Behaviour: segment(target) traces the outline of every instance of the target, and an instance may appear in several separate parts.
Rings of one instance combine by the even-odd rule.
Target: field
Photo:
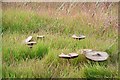
[[[2,31],[2,77],[5,78],[117,78],[118,76],[118,41],[118,33],[117,16],[118,18],[117,9],[117,3],[98,3],[100,4],[92,3],[38,3],[3,3],[2,6],[2,26],[3,24]],[[96,62],[86,59],[84,55],[82,54],[81,53],[81,49],[91,49],[108,52],[109,56],[109,57],[106,61],[102,62]],[[59,58],[58,54],[65,53],[69,53],[71,52],[75,52],[79,54],[78,58],[72,59],[71,58],[70,63],[65,59]],[[33,36],[33,40],[37,42],[38,43],[32,47],[34,48],[30,48],[22,42],[30,35]],[[76,35],[82,34],[86,36],[86,38],[81,40],[76,40],[71,37],[74,34],[78,34]],[[45,35],[45,39],[37,39],[37,35]]]

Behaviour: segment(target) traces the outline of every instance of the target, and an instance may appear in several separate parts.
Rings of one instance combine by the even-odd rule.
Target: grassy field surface
[[[16,9],[7,7],[7,9],[4,9],[2,13],[2,19],[3,25],[2,30],[3,34],[2,41],[2,77],[5,78],[114,78],[118,77],[118,64],[117,59],[118,55],[117,50],[118,52],[118,44],[117,40],[118,32],[116,26],[115,28],[114,20],[111,20],[111,24],[109,25],[103,25],[105,21],[104,22],[105,18],[109,16],[109,14],[105,16],[104,12],[102,18],[98,13],[94,18],[90,18],[89,13],[85,15],[83,14],[85,14],[83,10],[79,11],[79,15],[75,16],[76,17],[69,15],[58,16],[58,17],[48,14],[47,13],[48,11],[44,14],[34,11],[30,10],[26,10],[19,8]],[[106,51],[109,55],[109,59],[103,62],[97,62],[91,61],[85,58],[85,56],[81,54],[81,49],[92,49],[102,51]],[[59,56],[57,56],[63,52],[64,53],[75,52],[79,54],[79,57],[70,60],[70,64],[68,64],[68,61],[64,59],[59,58]],[[34,48],[30,48],[22,42],[30,35],[33,36],[33,40],[37,42],[38,43],[32,47]],[[86,38],[82,40],[74,40],[71,36],[74,34],[78,34],[76,35],[82,34],[86,36]],[[45,39],[37,39],[36,35],[45,35]],[[112,16],[117,16],[115,13],[112,13]],[[114,12],[114,9],[112,9],[113,11]]]

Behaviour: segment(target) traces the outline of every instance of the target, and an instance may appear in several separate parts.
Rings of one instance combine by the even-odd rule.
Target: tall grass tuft
[[[88,78],[92,78],[90,79],[95,78],[113,78],[117,77],[117,70],[115,70],[112,66],[111,68],[103,66],[101,66],[98,64],[94,65],[84,65],[86,66],[82,68],[81,71],[82,72],[84,73],[82,73],[84,77]]]
[[[34,46],[32,50],[32,52],[30,56],[32,58],[37,57],[35,58],[40,58],[44,57],[44,55],[48,54],[48,52],[49,50],[47,45],[42,42],[38,42],[37,45]]]

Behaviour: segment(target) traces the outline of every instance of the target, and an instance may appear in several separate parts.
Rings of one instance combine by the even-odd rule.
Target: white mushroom
[[[28,42],[25,44],[30,45],[36,44],[36,42]]]
[[[72,57],[78,57],[78,54],[76,53],[71,53],[67,54],[70,55]]]
[[[25,43],[29,42],[30,40],[31,42],[32,36],[29,36],[25,41]]]
[[[41,36],[37,36],[37,38],[44,38],[46,36],[42,35]]]
[[[71,36],[74,38],[78,37],[74,34],[74,35]]]
[[[72,35],[72,38],[77,39],[81,40],[79,39],[84,39],[86,36],[83,35],[77,36],[75,35],[76,34]]]
[[[87,36],[81,35],[80,34],[79,38],[85,38]]]
[[[72,53],[66,54],[62,53],[58,56],[61,58],[70,59],[78,57],[78,54],[76,53]]]
[[[62,53],[58,56],[61,58],[69,58],[70,56],[63,53]]]

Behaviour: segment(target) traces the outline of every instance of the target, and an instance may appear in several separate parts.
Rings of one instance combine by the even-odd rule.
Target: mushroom
[[[29,36],[25,41],[25,43],[29,42],[30,40],[31,42],[32,36]]]
[[[72,38],[80,40],[81,39],[85,39],[86,36],[83,35],[77,36],[75,34],[71,36],[73,37]]]
[[[61,58],[70,59],[78,57],[78,54],[76,53],[72,53],[66,54],[62,53],[58,56]]]
[[[103,61],[108,60],[106,59],[110,56],[105,52],[97,51],[90,49],[84,49],[83,52],[86,57],[87,58],[94,61]]]
[[[33,42],[29,42],[25,43],[28,45],[32,45],[37,43],[35,42],[31,41]]]
[[[32,40],[32,36],[30,36],[25,40],[25,44],[29,45],[27,46],[31,48],[32,48],[35,43],[36,45],[36,42],[32,41],[30,40]]]
[[[44,38],[46,36],[42,35],[41,36],[37,36],[37,38]]]
[[[62,53],[58,56],[61,58],[69,59],[70,57],[70,56],[63,53]]]
[[[72,56],[71,57],[71,58],[75,58],[79,56],[78,55],[77,53],[69,53],[68,55]]]

